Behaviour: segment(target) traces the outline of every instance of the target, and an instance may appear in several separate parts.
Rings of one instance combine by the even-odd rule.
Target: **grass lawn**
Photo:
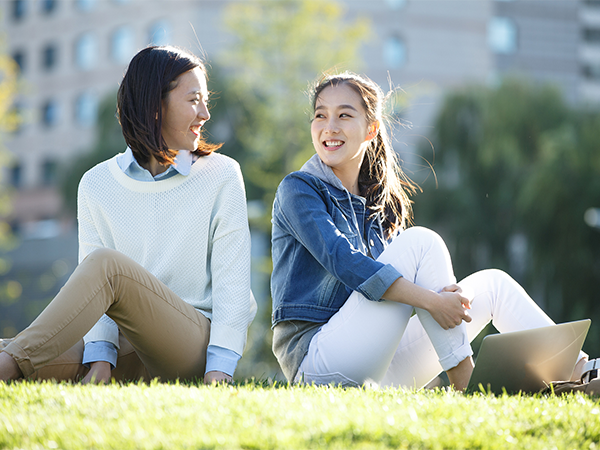
[[[579,394],[560,397],[524,396],[463,395],[442,390],[417,392],[398,390],[344,389],[329,387],[310,387],[266,386],[250,383],[235,387],[225,386],[214,387],[172,384],[142,384],[94,386],[26,382],[10,384],[0,383],[0,449],[202,449],[206,448],[243,449],[293,449],[450,448],[581,449],[600,448],[600,401]]]

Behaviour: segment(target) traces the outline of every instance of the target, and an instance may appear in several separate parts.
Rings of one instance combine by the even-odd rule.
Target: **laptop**
[[[481,385],[486,392],[490,391],[495,394],[522,392],[527,393],[537,392],[546,387],[550,382],[569,380],[591,323],[588,319],[521,331],[488,335],[483,339],[466,392],[481,392]]]

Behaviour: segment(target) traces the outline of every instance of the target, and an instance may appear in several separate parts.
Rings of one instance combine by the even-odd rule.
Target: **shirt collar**
[[[190,151],[184,150],[179,150],[174,162],[175,163],[169,167],[175,170],[180,174],[185,176],[189,175],[193,161],[193,155]],[[123,172],[128,172],[130,166],[134,165],[135,168],[143,171],[147,170],[139,165],[132,152],[131,148],[128,147],[125,152],[118,157],[118,164]]]

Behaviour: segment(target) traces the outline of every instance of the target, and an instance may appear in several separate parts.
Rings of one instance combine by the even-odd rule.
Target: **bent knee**
[[[503,270],[494,268],[486,269],[480,271],[482,275],[491,280],[496,281],[514,281],[512,277],[507,273]]]
[[[98,260],[113,259],[118,258],[123,255],[116,250],[108,248],[99,248],[90,253],[85,257],[83,261],[90,260]]]
[[[399,236],[401,236],[405,239],[410,239],[415,241],[424,242],[434,242],[446,246],[441,236],[436,232],[431,229],[425,227],[419,226],[415,226],[407,229],[402,232]]]
[[[101,267],[105,267],[108,265],[115,264],[119,265],[124,262],[131,260],[122,253],[116,250],[108,248],[100,248],[87,255],[81,263],[87,266],[92,266],[96,265]]]

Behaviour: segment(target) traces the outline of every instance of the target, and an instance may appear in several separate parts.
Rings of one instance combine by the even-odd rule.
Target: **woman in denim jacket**
[[[552,321],[511,277],[498,270],[479,271],[457,284],[448,251],[442,239],[433,231],[420,227],[404,228],[410,223],[412,210],[407,194],[416,189],[403,173],[396,161],[382,117],[384,94],[371,80],[349,73],[324,78],[314,89],[311,134],[316,153],[299,171],[289,174],[279,186],[273,207],[272,234],[273,273],[271,283],[273,303],[273,350],[288,380],[307,383],[352,385],[375,384],[421,388],[444,370],[454,388],[465,389],[473,367],[470,341],[491,321],[500,332],[505,332],[551,325]],[[576,371],[588,360],[582,352]]]

